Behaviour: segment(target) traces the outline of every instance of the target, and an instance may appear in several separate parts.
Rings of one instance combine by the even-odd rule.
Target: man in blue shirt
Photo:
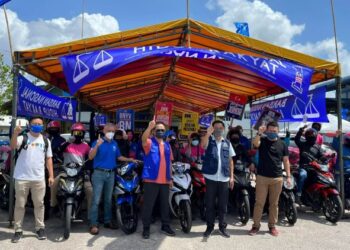
[[[111,123],[107,123],[103,129],[104,137],[102,138],[99,136],[97,141],[93,142],[89,156],[90,160],[94,159],[93,165],[94,171],[92,175],[93,196],[90,211],[90,232],[93,236],[99,233],[98,224],[98,207],[103,190],[104,193],[104,226],[108,228],[112,228],[111,221],[112,216],[111,211],[111,205],[114,183],[114,171],[116,167],[116,160],[132,162],[137,162],[139,161],[121,156],[117,143],[113,138],[117,127]]]

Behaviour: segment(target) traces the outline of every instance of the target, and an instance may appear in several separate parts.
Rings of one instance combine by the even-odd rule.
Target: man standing
[[[22,225],[28,193],[31,192],[31,197],[34,205],[35,225],[36,233],[39,240],[43,240],[46,239],[44,220],[44,215],[45,211],[44,206],[44,199],[46,186],[45,179],[45,164],[49,172],[48,183],[50,187],[54,181],[51,144],[41,133],[43,130],[43,119],[40,117],[32,117],[29,122],[30,124],[30,128],[29,133],[19,136],[22,127],[18,126],[15,129],[11,139],[11,148],[19,151],[14,172],[16,201],[14,213],[15,227],[15,233],[12,242],[17,243],[23,235]]]
[[[274,236],[278,236],[278,232],[275,226],[278,220],[278,203],[283,183],[283,170],[282,161],[287,175],[287,181],[290,186],[290,168],[288,154],[288,147],[282,140],[278,138],[278,132],[279,130],[277,122],[270,122],[265,126],[261,126],[256,137],[254,138],[253,143],[254,147],[259,149],[259,161],[257,170],[256,187],[256,202],[255,202],[253,218],[254,223],[251,230],[249,231],[249,235],[256,235],[260,228],[260,223],[267,195],[269,196],[269,216],[268,225],[270,234]]]
[[[169,214],[169,205],[168,201],[169,197],[169,189],[172,185],[171,170],[172,153],[170,144],[164,141],[165,128],[165,124],[161,122],[157,122],[153,119],[149,124],[142,136],[142,145],[145,152],[143,173],[144,185],[144,195],[143,214],[142,218],[143,224],[143,232],[142,237],[147,240],[150,236],[150,226],[152,218],[152,213],[155,202],[159,194],[160,197],[160,205],[162,225],[161,230],[163,233],[169,236],[175,236],[175,232],[169,226],[170,221]],[[149,138],[153,131],[155,136],[150,139]]]
[[[103,128],[104,137],[102,138],[99,136],[97,141],[93,142],[89,157],[90,160],[94,159],[93,165],[94,171],[92,175],[92,183],[93,189],[92,202],[90,210],[90,232],[93,236],[99,233],[98,222],[98,208],[101,196],[103,191],[104,197],[104,226],[107,228],[112,228],[111,220],[112,218],[111,209],[111,205],[114,183],[114,173],[116,166],[116,161],[139,162],[135,160],[121,156],[117,143],[113,138],[114,138],[116,127],[113,123],[107,123]]]
[[[227,211],[227,206],[229,193],[228,188],[233,189],[234,183],[234,166],[232,157],[234,157],[235,153],[231,144],[229,141],[223,138],[225,126],[222,121],[217,120],[212,123],[212,126],[208,128],[206,135],[202,137],[201,146],[206,149],[204,158],[202,171],[205,178],[207,188],[205,196],[206,208],[206,214],[207,228],[203,235],[206,239],[210,236],[214,228],[215,222],[215,217],[216,213],[215,209],[216,197],[218,200],[219,226],[219,231],[224,237],[228,238],[231,236],[227,233],[226,228],[225,215]]]

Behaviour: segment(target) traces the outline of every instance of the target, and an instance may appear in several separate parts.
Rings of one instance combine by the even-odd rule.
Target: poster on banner
[[[210,127],[214,119],[214,115],[212,114],[205,114],[207,115],[202,115],[199,119],[199,125],[206,128]]]
[[[17,111],[19,115],[26,116],[41,116],[53,120],[59,120],[64,121],[75,122],[76,118],[76,101],[59,97],[47,92],[31,83],[31,82],[21,75],[18,75],[18,102]]]
[[[106,125],[107,121],[107,115],[99,114],[94,117],[94,121],[95,127],[102,126]]]
[[[266,107],[275,110],[281,114],[280,122],[303,122],[307,121],[314,122],[328,122],[326,106],[326,87],[321,87],[313,90],[309,92],[307,101],[303,101],[298,98],[294,96],[289,96],[280,98],[273,100],[251,105],[250,114],[252,123],[258,120],[265,106]]]
[[[247,98],[248,97],[239,95],[232,93],[230,95],[229,101],[226,108],[225,116],[228,117],[233,118],[238,120],[242,120],[243,115],[246,103],[247,103]]]
[[[130,109],[120,109],[118,110],[117,111],[116,116],[118,127],[119,129],[128,130],[134,130],[134,119],[135,115],[134,110]]]
[[[263,111],[262,111],[260,116],[255,125],[254,124],[254,129],[257,130],[258,130],[260,126],[266,126],[268,123],[273,121],[278,122],[281,116],[282,115],[278,112],[267,107],[264,107]]]
[[[181,133],[182,134],[187,136],[193,133],[198,131],[199,127],[198,122],[198,117],[199,117],[198,113],[194,112],[187,112],[189,113],[184,113],[182,114]]]
[[[286,60],[274,58],[257,57],[252,55],[247,55],[230,52],[206,49],[168,46],[144,46],[142,47],[118,48],[94,51],[82,54],[71,54],[60,57],[60,60],[68,86],[70,93],[74,94],[85,85],[123,66],[146,57],[154,56],[190,58],[205,60],[224,60],[238,65],[253,72],[284,89],[303,100],[307,100],[307,95],[314,70],[312,68]]]
[[[155,121],[158,122],[162,122],[169,127],[171,127],[172,112],[173,104],[169,102],[156,102],[155,113]]]

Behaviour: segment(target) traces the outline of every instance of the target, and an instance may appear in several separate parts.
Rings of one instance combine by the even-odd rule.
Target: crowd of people
[[[260,127],[252,142],[252,147],[257,150],[258,159],[254,159],[250,153],[251,143],[243,134],[242,127],[226,128],[223,121],[215,120],[209,128],[190,134],[187,143],[180,145],[176,132],[167,130],[164,123],[152,120],[141,135],[136,135],[130,130],[120,130],[114,123],[108,123],[96,133],[95,137],[89,144],[84,141],[86,130],[84,124],[76,123],[71,126],[72,139],[68,142],[60,136],[60,122],[51,121],[44,132],[44,120],[40,117],[32,117],[29,121],[28,131],[23,131],[19,125],[14,130],[11,139],[11,147],[17,151],[14,173],[16,199],[14,212],[15,232],[11,242],[17,243],[23,235],[22,223],[29,191],[34,205],[35,228],[38,239],[46,239],[44,220],[51,214],[57,213],[57,201],[56,197],[59,180],[65,174],[53,172],[62,164],[76,163],[87,168],[89,175],[84,180],[84,190],[87,203],[87,218],[89,225],[89,232],[93,235],[99,234],[99,205],[101,201],[104,207],[103,224],[106,228],[115,228],[112,222],[112,196],[114,184],[114,173],[120,162],[143,162],[142,178],[143,182],[142,237],[146,239],[150,238],[150,229],[153,210],[158,198],[161,218],[161,231],[168,236],[176,236],[170,225],[169,204],[169,189],[173,186],[172,171],[172,162],[178,161],[190,163],[194,167],[196,163],[201,162],[207,188],[205,193],[206,215],[206,229],[202,237],[208,238],[213,233],[216,216],[218,215],[219,231],[224,237],[229,238],[225,216],[227,212],[229,193],[234,187],[235,163],[244,162],[246,167],[256,174],[256,194],[252,228],[248,233],[253,236],[260,230],[260,223],[267,196],[269,205],[268,227],[271,235],[275,236],[279,234],[276,225],[278,218],[278,203],[283,183],[282,173],[284,168],[289,185],[291,174],[289,160],[288,144],[278,136],[279,132],[278,123],[272,122]],[[295,141],[300,150],[300,162],[297,199],[299,198],[307,173],[302,166],[310,160],[304,157],[302,153],[306,152],[318,158],[322,158],[322,139],[319,134],[320,124],[314,124],[311,129],[301,128],[295,137]],[[350,138],[345,137],[344,145],[350,145]],[[48,187],[51,199],[46,199]],[[339,141],[335,140],[334,147],[339,146]],[[347,154],[350,146],[343,151]]]

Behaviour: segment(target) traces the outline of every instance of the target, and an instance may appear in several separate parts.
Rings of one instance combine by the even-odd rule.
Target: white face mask
[[[114,132],[107,132],[109,133],[105,133],[107,134],[105,135],[107,139],[112,140],[115,134]]]

